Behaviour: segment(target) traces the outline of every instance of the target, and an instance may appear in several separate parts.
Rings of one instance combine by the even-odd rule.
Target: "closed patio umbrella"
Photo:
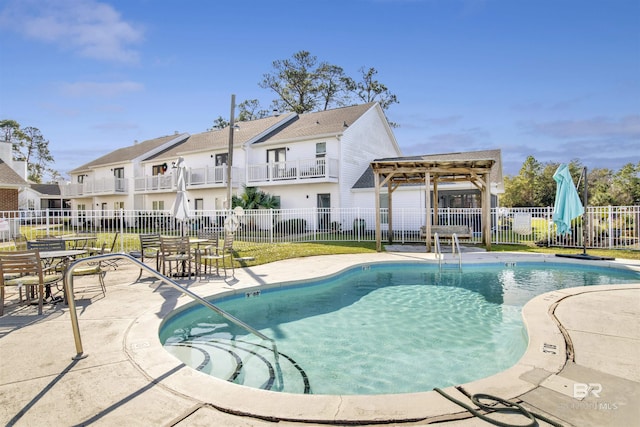
[[[553,221],[556,225],[558,235],[571,234],[571,220],[583,214],[584,209],[568,168],[567,164],[561,164],[553,175],[553,177],[557,184],[554,209],[553,214]]]
[[[176,219],[184,223],[184,221],[190,217],[186,186],[186,168],[184,165],[184,161],[183,157],[179,157],[175,166],[177,170],[177,185],[176,198],[171,209],[171,215]]]

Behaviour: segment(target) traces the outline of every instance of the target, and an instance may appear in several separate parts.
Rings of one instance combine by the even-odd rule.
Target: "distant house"
[[[25,189],[21,196],[21,206],[25,206],[22,203],[26,203],[28,209],[43,210],[54,210],[69,209],[69,203],[68,199],[63,199],[61,192],[59,183],[49,184],[39,184],[31,183],[29,189]]]
[[[12,144],[7,142],[0,142],[0,211],[17,211],[20,207],[20,192],[29,187],[29,183],[26,180],[26,162],[13,161],[12,150]]]

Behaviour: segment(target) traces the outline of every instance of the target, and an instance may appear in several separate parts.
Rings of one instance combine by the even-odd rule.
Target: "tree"
[[[221,116],[218,116],[218,118],[214,120],[213,126],[210,130],[222,129],[228,126],[229,122]]]
[[[613,177],[611,190],[618,205],[635,205],[640,204],[640,161],[636,165],[629,163],[623,166]]]
[[[338,66],[324,63],[317,69],[318,77],[318,84],[317,88],[318,102],[320,105],[320,110],[327,110],[333,106],[340,107],[345,106],[349,104],[349,96],[347,86],[349,79],[345,76],[343,68]]]
[[[48,147],[49,141],[44,138],[40,130],[34,127],[28,127],[24,129],[25,137],[21,144],[13,145],[14,158],[17,160],[24,160],[27,164],[27,172],[29,180],[36,183],[41,183],[44,174],[52,170],[47,166],[54,161]]]
[[[268,111],[261,108],[259,101],[256,98],[251,100],[246,100],[238,104],[238,108],[239,112],[238,117],[238,121],[247,121],[259,119],[266,117],[270,114]]]
[[[354,93],[358,99],[365,103],[377,101],[383,110],[387,110],[391,105],[398,102],[396,95],[392,94],[385,85],[376,80],[375,77],[378,73],[375,68],[367,68],[363,67],[358,70],[361,74],[361,81],[357,82],[349,78],[347,82],[347,90]]]
[[[505,179],[505,192],[503,198],[503,205],[511,207],[516,207],[539,206],[536,187],[538,183],[538,179],[542,170],[542,165],[532,156],[528,156],[520,170],[519,176]]]
[[[553,178],[559,164],[554,162],[540,163],[532,156],[528,156],[521,169],[519,175],[514,177],[508,176],[504,177],[505,192],[501,199],[501,205],[508,207],[538,207],[551,206],[555,204],[555,195],[557,184]],[[593,206],[621,205],[620,206],[640,204],[640,162],[636,165],[629,163],[615,173],[608,169],[601,169],[595,168],[589,171],[586,182],[587,186],[587,204]],[[582,200],[583,193],[584,177],[582,176],[584,168],[579,160],[575,159],[568,163],[569,171]]]
[[[263,79],[259,86],[266,89],[270,89],[278,95],[279,99],[274,102],[280,111],[292,111],[299,114],[315,110],[317,103],[317,95],[319,83],[319,78],[316,66],[317,62],[317,58],[306,51],[299,51],[293,55],[292,59],[278,60],[272,62],[274,73],[263,74]],[[328,64],[322,64],[323,68]]]
[[[25,136],[20,127],[19,123],[14,120],[2,120],[0,123],[0,128],[2,133],[3,141],[9,143],[19,143]]]
[[[588,171],[588,196],[589,204],[597,206],[606,206],[615,204],[615,198],[613,192],[611,191],[613,180],[613,172],[608,169],[596,169]]]
[[[259,86],[266,89],[270,89],[279,97],[272,103],[279,111],[292,111],[299,114],[314,111],[321,111],[353,104],[353,100],[366,103],[377,101],[385,112],[393,104],[398,102],[396,95],[392,94],[387,87],[374,78],[378,73],[375,68],[360,68],[361,78],[358,82],[350,77],[346,76],[342,67],[324,62],[318,62],[317,56],[313,56],[307,51],[299,51],[290,59],[273,61],[273,72],[264,74]]]
[[[254,187],[244,186],[244,192],[239,196],[232,196],[232,207],[240,206],[245,209],[275,209],[279,208],[279,199]]]
[[[5,142],[10,142],[12,146],[13,159],[19,161],[23,161],[27,163],[27,179],[36,183],[41,183],[45,175],[49,175],[53,179],[59,178],[61,174],[49,166],[55,162],[49,150],[49,141],[45,139],[40,130],[34,127],[27,127],[22,129],[16,121],[12,120],[2,120],[0,123],[0,128]]]

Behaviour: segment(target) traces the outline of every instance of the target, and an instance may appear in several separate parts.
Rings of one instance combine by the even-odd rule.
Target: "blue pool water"
[[[275,357],[270,343],[259,339],[207,309],[196,305],[167,318],[161,327],[160,338],[165,348],[189,366],[217,377],[252,387],[295,393],[332,394],[376,394],[418,392],[464,383],[495,374],[515,364],[527,348],[527,338],[521,317],[522,306],[533,297],[545,292],[567,287],[640,282],[640,273],[626,270],[556,263],[530,263],[465,266],[463,272],[453,271],[440,272],[436,265],[422,263],[383,263],[354,267],[338,275],[284,288],[261,291],[212,301],[218,306],[276,341],[279,357]]]

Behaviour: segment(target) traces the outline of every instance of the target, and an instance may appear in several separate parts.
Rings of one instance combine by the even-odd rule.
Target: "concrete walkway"
[[[0,318],[0,424],[22,426],[120,425],[133,426],[278,426],[336,424],[357,424],[425,425],[441,421],[452,426],[489,425],[433,391],[401,395],[371,396],[310,396],[268,392],[235,385],[187,368],[161,348],[156,332],[164,316],[190,299],[147,275],[135,283],[140,268],[122,261],[119,268],[106,274],[107,293],[105,298],[97,285],[87,278],[75,279],[77,310],[85,359],[71,360],[76,354],[68,306],[47,304],[43,316],[37,315],[37,307],[17,304],[17,296],[9,293],[4,316]],[[524,406],[566,426],[633,426],[640,417],[640,284],[634,285],[576,288],[556,291],[535,297],[522,310],[530,339],[529,349],[517,365],[496,376],[444,390],[459,399],[468,401],[460,390],[470,393],[486,393],[521,402]],[[377,254],[327,256],[282,261],[261,266],[236,270],[235,278],[182,281],[183,286],[202,296],[223,292],[245,292],[248,288],[304,279],[334,273],[357,263],[416,260],[434,262],[431,253],[381,253]],[[465,262],[504,262],[549,259],[549,256],[496,253],[465,253]],[[491,417],[521,425],[527,421],[521,417],[495,414]],[[609,261],[605,263],[639,266],[635,263]]]

